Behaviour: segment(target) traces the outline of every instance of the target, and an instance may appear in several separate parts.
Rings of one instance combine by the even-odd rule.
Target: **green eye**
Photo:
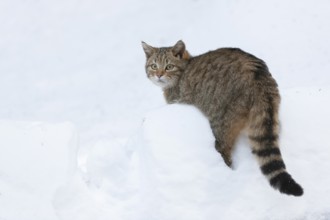
[[[150,69],[157,70],[158,68],[156,64],[152,64],[150,67],[152,68]]]
[[[165,69],[168,70],[173,70],[174,69],[174,65],[170,64],[168,65],[167,65]]]

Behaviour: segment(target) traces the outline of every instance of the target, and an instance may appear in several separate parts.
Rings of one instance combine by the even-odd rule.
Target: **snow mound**
[[[0,157],[0,219],[27,219],[44,220],[46,215],[48,219],[57,219],[52,206],[52,202],[53,196],[59,186],[65,185],[74,173],[76,166],[77,135],[74,127],[70,122],[52,124],[41,122],[23,122],[0,120],[0,148],[1,152]]]
[[[143,127],[143,143],[140,148],[142,184],[147,186],[142,195],[144,199],[145,209],[142,213],[142,219],[209,219],[206,210],[211,208],[215,202],[216,197],[223,199],[216,191],[217,185],[225,184],[223,180],[229,178],[231,171],[225,167],[220,156],[213,147],[214,139],[207,120],[198,110],[191,106],[181,105],[168,105],[147,115]],[[213,177],[223,175],[223,179]]]

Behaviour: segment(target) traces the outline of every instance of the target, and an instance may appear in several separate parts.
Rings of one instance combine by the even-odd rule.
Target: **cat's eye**
[[[166,70],[173,70],[174,69],[174,65],[170,64],[168,64],[165,69]]]
[[[156,64],[151,64],[151,67],[150,65],[151,69],[155,70],[159,69],[158,68]]]

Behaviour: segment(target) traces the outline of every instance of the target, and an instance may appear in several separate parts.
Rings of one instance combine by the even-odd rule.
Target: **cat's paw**
[[[232,161],[231,157],[227,156],[222,154],[222,156],[226,165],[230,168],[233,169],[232,162]]]

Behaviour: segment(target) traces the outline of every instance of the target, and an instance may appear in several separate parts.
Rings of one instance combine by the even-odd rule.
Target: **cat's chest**
[[[164,95],[167,102],[168,103],[172,104],[174,103],[178,103],[193,104],[197,94],[196,95],[196,90],[194,90],[192,86],[188,85],[181,84],[174,89],[166,90],[164,91]]]

